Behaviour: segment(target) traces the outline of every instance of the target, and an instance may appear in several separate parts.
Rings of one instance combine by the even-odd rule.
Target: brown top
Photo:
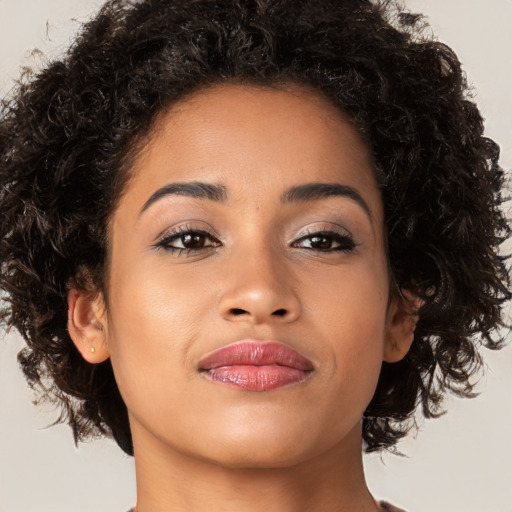
[[[382,501],[380,501],[379,504],[379,506],[382,512],[405,512],[404,510],[396,507],[386,502]]]
[[[382,512],[406,512],[402,509],[400,509],[386,502],[380,500],[379,505],[379,506]],[[135,511],[134,507],[127,512],[135,512]]]

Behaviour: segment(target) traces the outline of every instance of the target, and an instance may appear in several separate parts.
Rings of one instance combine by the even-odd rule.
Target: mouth
[[[224,347],[201,359],[199,366],[200,373],[212,382],[247,391],[269,391],[300,382],[306,379],[314,369],[313,363],[308,359],[292,349],[276,341],[266,341],[244,340]]]

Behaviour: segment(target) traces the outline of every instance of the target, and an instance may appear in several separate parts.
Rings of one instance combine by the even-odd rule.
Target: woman
[[[409,431],[418,402],[427,417],[440,413],[443,393],[472,394],[471,378],[481,365],[476,344],[500,345],[501,306],[509,296],[507,271],[496,249],[509,230],[499,210],[502,176],[494,143],[482,137],[481,118],[467,98],[460,66],[449,48],[414,38],[415,16],[396,15],[401,32],[389,25],[381,9],[364,2],[191,2],[145,2],[129,5],[114,1],[84,30],[66,61],[55,63],[17,93],[4,110],[2,125],[2,284],[11,302],[4,310],[6,323],[17,327],[30,345],[21,358],[27,377],[36,385],[49,378],[48,398],[57,397],[78,440],[97,433],[113,436],[126,453],[135,453],[139,511],[267,508],[271,510],[386,510],[368,493],[362,472],[361,441],[368,452],[389,447]]]

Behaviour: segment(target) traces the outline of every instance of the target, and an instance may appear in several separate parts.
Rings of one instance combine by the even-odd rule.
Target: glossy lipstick
[[[311,361],[290,348],[276,341],[263,341],[244,340],[222,348],[203,358],[199,364],[199,369],[206,377],[215,382],[247,391],[268,391],[302,381],[311,373],[314,368]]]

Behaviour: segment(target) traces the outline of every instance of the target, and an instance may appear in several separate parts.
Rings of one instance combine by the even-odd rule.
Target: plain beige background
[[[480,387],[482,395],[473,400],[449,400],[449,413],[439,420],[425,422],[417,436],[400,443],[399,448],[407,457],[371,455],[366,457],[368,482],[375,496],[388,499],[412,512],[512,512],[512,345],[498,353],[483,352],[488,368]],[[134,503],[135,495],[132,461],[110,441],[95,441],[75,448],[69,428],[64,426],[44,428],[56,418],[55,412],[32,407],[32,397],[16,364],[16,353],[23,346],[17,335],[0,332],[0,512],[124,512]],[[512,170],[512,72],[510,55],[512,48],[512,0],[404,0],[411,10],[426,13],[436,36],[456,50],[476,91],[476,98],[486,119],[487,134],[502,145],[502,166]],[[85,20],[102,4],[102,0],[0,0],[0,96],[6,95],[22,65],[37,66],[42,60],[30,51],[38,46],[45,54],[58,55],[66,47],[80,20]]]

